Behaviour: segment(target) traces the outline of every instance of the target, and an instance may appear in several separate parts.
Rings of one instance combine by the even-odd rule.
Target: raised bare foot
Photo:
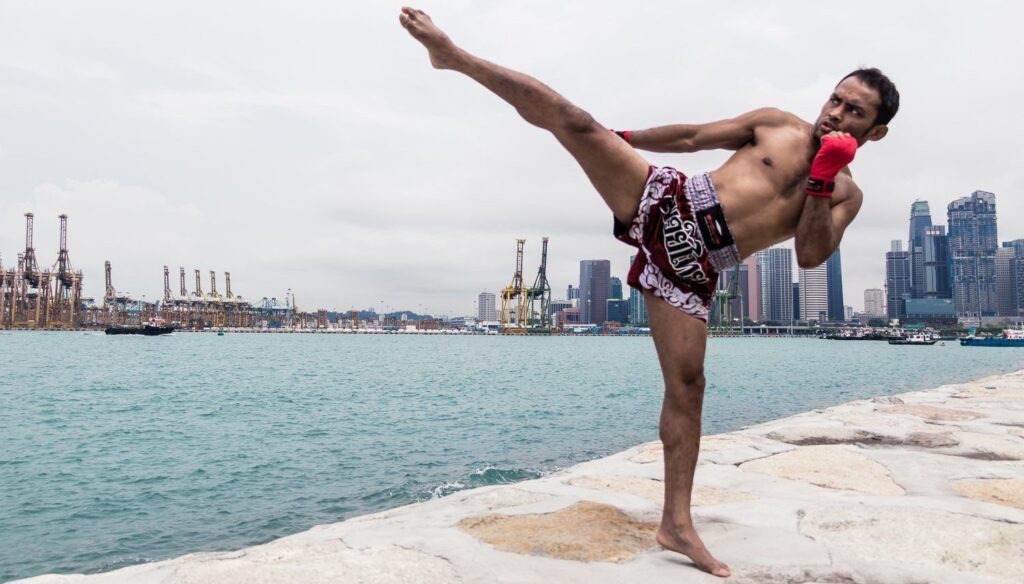
[[[447,35],[440,30],[426,13],[420,10],[403,6],[399,19],[402,26],[417,40],[427,48],[432,65],[438,69],[452,69],[458,57],[459,50]]]
[[[700,569],[720,577],[728,577],[731,573],[727,565],[715,559],[707,549],[695,530],[691,527],[673,531],[667,529],[663,524],[656,533],[656,540],[663,548],[683,554],[690,558]]]

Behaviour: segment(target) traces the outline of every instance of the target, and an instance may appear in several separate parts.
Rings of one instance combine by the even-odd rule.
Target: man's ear
[[[888,126],[884,124],[880,125],[877,125],[871,128],[865,137],[867,141],[876,141],[880,140],[886,136],[888,132]]]

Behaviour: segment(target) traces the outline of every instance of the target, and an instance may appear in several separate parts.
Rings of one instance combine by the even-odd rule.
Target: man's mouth
[[[827,121],[821,121],[819,127],[826,133],[832,132],[836,129],[834,125]]]

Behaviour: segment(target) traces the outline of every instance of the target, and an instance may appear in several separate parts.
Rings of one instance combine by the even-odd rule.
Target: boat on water
[[[1024,328],[1018,328],[1014,329],[1005,329],[1001,336],[989,337],[980,337],[972,335],[960,339],[960,345],[966,346],[1005,347],[1024,347]]]
[[[939,340],[922,333],[915,333],[909,335],[904,338],[892,338],[888,339],[888,344],[893,345],[933,345]]]
[[[175,326],[167,324],[162,318],[153,318],[141,326],[110,326],[105,329],[105,335],[132,335],[155,336],[165,335],[174,332]]]

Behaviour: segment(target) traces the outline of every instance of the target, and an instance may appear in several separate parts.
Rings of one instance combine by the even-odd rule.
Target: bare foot
[[[458,59],[460,51],[446,34],[437,27],[426,13],[420,10],[403,6],[399,19],[402,26],[417,40],[427,48],[432,65],[438,69],[451,69]]]
[[[656,535],[656,540],[663,548],[683,554],[690,558],[700,569],[720,577],[728,577],[731,573],[727,565],[715,559],[707,549],[695,530],[691,527],[672,532],[668,530],[662,524]]]

